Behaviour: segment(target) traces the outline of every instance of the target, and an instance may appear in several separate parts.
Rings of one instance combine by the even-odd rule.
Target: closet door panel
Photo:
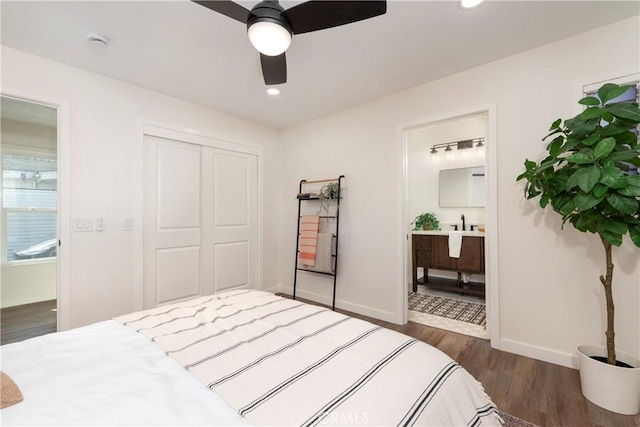
[[[144,136],[144,230],[143,255],[144,273],[143,304],[144,308],[150,308],[201,294],[200,259],[202,238],[201,201],[201,170],[202,150],[200,146],[183,142],[151,136]]]

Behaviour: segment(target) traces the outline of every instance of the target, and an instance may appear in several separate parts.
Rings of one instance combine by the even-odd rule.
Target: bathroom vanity
[[[413,291],[417,292],[417,284],[423,284],[433,289],[485,296],[485,290],[484,283],[462,283],[461,280],[433,278],[428,277],[429,269],[451,271],[474,274],[485,274],[484,233],[476,232],[463,232],[460,258],[449,258],[449,233],[445,231],[412,231],[412,267]],[[424,269],[424,275],[420,283],[418,279],[417,270],[420,267]]]

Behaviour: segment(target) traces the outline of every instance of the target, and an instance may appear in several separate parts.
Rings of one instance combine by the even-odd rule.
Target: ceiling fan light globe
[[[460,9],[467,10],[472,9],[480,5],[485,0],[460,0],[459,5]]]
[[[248,36],[251,43],[260,53],[269,56],[278,56],[287,50],[291,43],[292,34],[287,29],[277,23],[266,21],[253,23],[248,29]]]

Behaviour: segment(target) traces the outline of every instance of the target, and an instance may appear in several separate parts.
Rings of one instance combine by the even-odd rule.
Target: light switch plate
[[[74,217],[73,224],[73,228],[74,232],[89,232],[93,231],[93,219],[90,217]]]

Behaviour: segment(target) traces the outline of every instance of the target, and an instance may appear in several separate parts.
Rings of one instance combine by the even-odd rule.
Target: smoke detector
[[[86,38],[89,43],[94,46],[104,47],[108,46],[109,42],[109,40],[104,36],[98,33],[92,32],[88,33],[87,32]]]

